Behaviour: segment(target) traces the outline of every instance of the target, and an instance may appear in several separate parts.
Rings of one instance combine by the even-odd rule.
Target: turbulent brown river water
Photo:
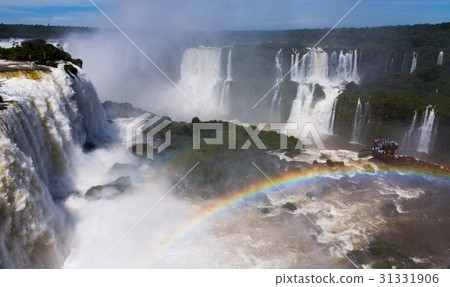
[[[363,249],[376,240],[383,240],[401,243],[405,246],[412,259],[422,267],[443,268],[449,264],[450,180],[408,173],[382,172],[383,164],[369,159],[359,159],[356,152],[347,150],[322,150],[306,149],[295,161],[310,163],[314,161],[325,162],[326,158],[342,161],[355,171],[344,175],[318,176],[283,187],[283,191],[300,209],[293,211],[282,207],[288,201],[283,194],[275,189],[265,192],[266,196],[251,198],[235,203],[209,216],[204,216],[204,210],[217,205],[218,199],[205,200],[198,198],[179,197],[170,195],[159,205],[112,251],[101,262],[97,262],[154,204],[169,188],[168,184],[153,181],[143,178],[132,193],[112,199],[103,199],[93,202],[78,198],[71,198],[66,204],[69,211],[78,221],[71,252],[63,267],[88,267],[98,263],[97,267],[180,268],[355,268],[329,240],[330,239],[346,254],[355,249]],[[374,173],[362,173],[364,164],[370,164],[378,171]],[[265,208],[270,211],[267,215],[260,211]],[[317,227],[325,231],[326,237]]]

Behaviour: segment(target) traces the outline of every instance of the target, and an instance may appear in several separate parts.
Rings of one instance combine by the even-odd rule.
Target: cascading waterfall
[[[339,61],[338,60],[338,56],[336,52],[337,51],[333,51],[331,55],[330,62],[329,77],[332,78],[336,77],[337,69]]]
[[[413,57],[411,66],[410,73],[411,74],[413,73],[417,66],[417,57],[419,55],[415,52],[413,52]]]
[[[227,114],[223,105],[229,100],[225,98],[228,94],[224,87],[226,80],[222,77],[221,60],[222,48],[199,47],[197,48],[189,48],[184,52],[181,65],[181,78],[179,84],[181,89],[197,106],[201,107],[201,112],[208,115]],[[231,50],[229,53],[229,64],[231,67]],[[229,75],[231,79],[231,68]]]
[[[358,100],[354,118],[353,128],[351,141],[354,142],[358,141],[357,140],[357,134],[359,133],[362,117],[362,105],[360,101],[360,98],[358,98]]]
[[[420,128],[420,133],[419,142],[417,150],[421,152],[429,153],[431,141],[432,141],[434,123],[435,121],[435,111],[433,107],[432,106],[428,106],[425,111],[424,114],[422,124]]]
[[[231,48],[228,52],[227,61],[227,70],[226,72],[227,74],[223,87],[220,100],[220,106],[222,110],[223,111],[227,113],[229,110],[230,91],[230,87],[232,80],[233,82],[232,73],[232,51]]]
[[[320,48],[315,48],[310,50],[300,58],[300,54],[294,49],[291,58],[291,80],[298,83],[297,96],[293,103],[288,122],[293,122],[297,123],[300,130],[307,122],[312,122],[319,131],[326,133],[332,133],[334,122],[334,110],[336,105],[335,100],[345,87],[345,84],[352,81],[358,83],[359,79],[357,57],[357,51],[339,52],[339,57],[336,52],[332,52],[330,60],[327,53]]]
[[[368,129],[370,126],[370,105],[367,101],[363,106],[361,103],[360,98],[358,98],[357,108],[356,108],[353,126],[351,142],[355,143],[364,144],[367,140]]]
[[[273,96],[271,104],[270,113],[270,120],[273,121],[280,121],[281,111],[281,103],[282,95],[280,91],[280,86],[283,81],[282,76],[283,78],[282,69],[282,49],[280,49],[277,53],[275,57],[275,65],[276,73],[275,86],[273,90],[274,95]]]
[[[335,98],[333,103],[332,110],[331,118],[328,126],[328,130],[332,135],[334,131],[334,125],[336,109],[337,102],[337,98]]]
[[[71,160],[75,152],[80,151],[83,144],[88,141],[94,144],[99,144],[96,135],[106,131],[107,125],[106,117],[94,89],[82,70],[78,69],[78,76],[68,76],[60,63],[59,68],[53,68],[48,72],[35,71],[29,72],[8,72],[0,74],[2,81],[0,93],[6,103],[1,103],[0,118],[0,175],[0,265],[7,268],[40,268],[57,267],[61,265],[67,253],[67,232],[64,212],[53,199],[64,197],[74,192],[71,169]]]
[[[415,111],[414,114],[413,119],[411,123],[410,127],[406,134],[404,136],[401,147],[402,149],[407,150],[415,149],[414,143],[416,142],[416,129],[417,115],[417,111]]]
[[[418,113],[419,112],[415,111],[410,127],[403,137],[401,149],[405,150],[416,150],[414,151],[429,153],[431,149],[433,138],[435,136],[436,120],[436,113],[435,108],[431,106],[427,106],[423,113],[422,118],[418,126]]]
[[[437,65],[442,65],[443,63],[443,55],[444,55],[443,51],[440,51],[439,55],[438,56]]]

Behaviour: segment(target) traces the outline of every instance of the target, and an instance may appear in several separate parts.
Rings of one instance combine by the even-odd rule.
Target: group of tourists
[[[398,143],[394,141],[386,139],[375,139],[373,144],[372,151],[380,154],[385,158],[389,158],[397,160],[401,163],[410,163],[415,164],[419,166],[430,168],[443,170],[449,172],[450,172],[450,166],[443,166],[434,164],[428,161],[420,160],[410,156],[400,155],[396,155],[394,154],[398,147]]]
[[[395,150],[398,149],[398,143],[394,141],[386,139],[375,139],[374,142],[374,146],[373,144],[372,150],[377,152],[383,155],[393,155]]]

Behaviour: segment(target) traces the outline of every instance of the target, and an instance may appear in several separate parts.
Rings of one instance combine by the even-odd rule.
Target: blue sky
[[[332,27],[358,0],[164,0],[94,0],[103,10],[121,26],[126,27],[137,27],[206,30],[250,29],[269,30]],[[5,23],[40,24],[109,27],[111,25],[88,0],[0,0],[0,22]],[[363,0],[359,5],[339,26],[344,27],[358,27],[406,24],[450,22],[450,0],[445,0]]]

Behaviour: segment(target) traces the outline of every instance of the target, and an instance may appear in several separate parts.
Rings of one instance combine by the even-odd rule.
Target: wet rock
[[[111,198],[117,195],[126,191],[131,187],[132,183],[130,177],[126,176],[127,177],[121,177],[114,181],[108,184],[104,185],[100,185],[91,187],[85,194],[85,198],[94,199],[107,198]]]
[[[282,207],[291,211],[293,211],[297,210],[297,206],[292,202],[286,202]]]

